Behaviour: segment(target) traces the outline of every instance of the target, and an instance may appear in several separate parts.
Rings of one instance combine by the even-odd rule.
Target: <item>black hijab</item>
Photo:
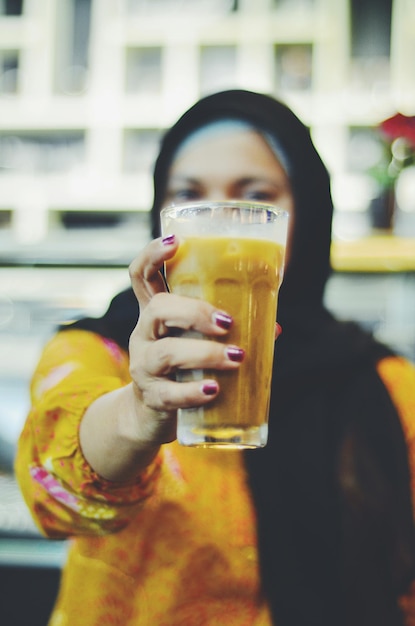
[[[269,443],[264,449],[245,452],[245,460],[258,520],[258,538],[263,591],[270,604],[274,622],[279,626],[395,626],[403,625],[396,598],[405,591],[415,572],[415,543],[406,445],[396,410],[375,368],[377,360],[391,353],[354,324],[338,322],[325,308],[323,302],[324,289],[330,273],[331,224],[333,207],[328,173],[314,147],[308,130],[285,105],[268,96],[241,90],[231,90],[205,97],[188,110],[165,135],[154,171],[154,202],[151,213],[153,236],[159,235],[159,213],[165,192],[168,171],[177,148],[191,132],[211,121],[230,118],[247,121],[273,139],[284,157],[294,196],[295,218],[290,260],[280,292],[278,318],[284,331],[276,344],[271,402]],[[107,312],[100,320],[80,320],[76,325],[112,338],[126,348],[139,311],[130,289],[115,298]]]

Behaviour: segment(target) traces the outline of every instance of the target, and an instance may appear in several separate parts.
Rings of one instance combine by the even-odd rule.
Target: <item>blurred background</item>
[[[240,87],[271,93],[285,100],[310,128],[315,142],[330,171],[335,208],[332,257],[334,272],[327,289],[327,305],[341,317],[352,317],[415,362],[415,130],[402,124],[394,136],[383,134],[383,121],[399,113],[415,117],[415,0],[0,0],[0,587],[4,601],[0,613],[3,626],[45,625],[67,547],[65,542],[43,541],[33,524],[18,491],[13,474],[14,448],[29,405],[29,379],[41,350],[57,324],[85,314],[100,315],[112,295],[128,284],[127,265],[149,238],[148,213],[152,197],[151,168],[162,132],[200,96],[225,88]]]

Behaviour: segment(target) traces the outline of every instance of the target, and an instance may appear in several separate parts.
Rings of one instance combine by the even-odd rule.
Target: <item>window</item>
[[[183,11],[192,12],[193,15],[207,13],[222,13],[234,12],[238,10],[238,0],[127,0],[127,12],[131,14],[159,13],[168,14],[176,14]]]
[[[278,89],[282,91],[306,91],[311,89],[312,85],[312,44],[283,44],[275,46],[276,84]]]
[[[162,81],[162,51],[161,47],[148,47],[144,48],[131,48],[127,49],[126,67],[126,93],[152,94],[156,94],[161,91]]]
[[[236,46],[222,45],[224,46],[202,46],[200,50],[200,90],[202,94],[231,87],[235,83],[236,75]]]
[[[132,129],[125,132],[124,141],[123,169],[126,173],[141,172],[151,172],[158,151],[160,138],[160,131],[152,129]]]
[[[18,16],[22,14],[22,10],[23,0],[0,0],[0,15],[13,16]]]
[[[61,43],[57,48],[57,54],[55,58],[55,87],[57,92],[74,96],[81,95],[87,90],[88,84],[90,27],[91,19],[91,0],[71,0],[64,3],[58,3],[57,18],[57,37]]]
[[[371,169],[376,167],[380,163],[384,157],[384,153],[382,144],[378,135],[371,127],[350,127],[349,131],[346,156],[347,156],[346,168],[350,171],[356,173],[368,173]]]
[[[0,95],[16,94],[18,90],[19,58],[19,54],[17,50],[0,50]]]
[[[314,9],[316,4],[315,0],[273,0],[276,8],[283,10],[287,10],[291,11],[298,10],[310,10]]]
[[[75,131],[66,133],[36,132],[38,131],[14,133],[4,132],[0,134],[0,174],[12,171],[21,172],[41,172],[48,173],[69,171],[73,167],[78,165],[84,158],[84,137],[82,131]]]

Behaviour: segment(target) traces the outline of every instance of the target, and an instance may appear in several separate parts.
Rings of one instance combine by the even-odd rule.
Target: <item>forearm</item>
[[[80,443],[83,455],[96,473],[107,480],[118,482],[127,481],[136,478],[142,470],[150,464],[159,450],[160,444],[155,442],[154,434],[149,426],[152,417],[140,402],[133,384],[131,383],[123,387],[105,394],[94,401],[86,411],[80,426]]]

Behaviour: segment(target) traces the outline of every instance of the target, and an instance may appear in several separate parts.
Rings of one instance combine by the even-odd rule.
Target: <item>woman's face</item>
[[[289,180],[285,171],[264,138],[259,133],[249,129],[226,129],[221,128],[197,134],[182,145],[172,163],[169,173],[164,206],[173,203],[188,202],[204,200],[214,201],[243,200],[262,202],[276,205],[290,213],[288,238],[286,249],[286,264],[289,260],[290,244],[293,230],[294,214],[294,201]]]

